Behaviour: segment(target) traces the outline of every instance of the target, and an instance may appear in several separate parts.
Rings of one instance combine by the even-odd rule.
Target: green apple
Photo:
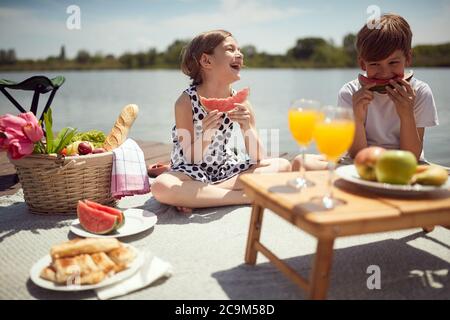
[[[375,169],[376,177],[378,182],[394,184],[409,184],[413,175],[416,173],[417,162],[416,158],[412,152],[399,150],[388,150],[383,153],[379,158],[376,164]]]

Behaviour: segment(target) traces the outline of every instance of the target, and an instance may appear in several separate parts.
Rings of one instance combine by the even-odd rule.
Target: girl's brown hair
[[[202,77],[200,61],[202,54],[212,54],[215,48],[221,43],[228,37],[233,35],[229,32],[224,30],[213,30],[206,32],[202,33],[189,42],[182,50],[182,55],[181,68],[184,74],[188,76],[193,80],[191,84],[197,85],[201,84],[203,80]]]
[[[367,24],[358,32],[356,42],[356,47],[359,57],[366,61],[377,61],[384,60],[396,50],[402,50],[406,57],[408,57],[411,51],[412,32],[408,23],[403,17],[395,14],[385,14],[381,16],[380,22],[380,28],[369,28]]]

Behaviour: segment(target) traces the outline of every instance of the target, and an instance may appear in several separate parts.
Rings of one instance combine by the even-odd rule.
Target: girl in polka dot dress
[[[200,103],[200,96],[207,98],[227,98],[235,94],[230,84],[240,79],[240,71],[243,65],[243,55],[231,33],[223,30],[215,30],[199,34],[184,48],[182,58],[182,71],[192,79],[192,84],[180,96],[175,104],[175,125],[172,130],[173,149],[171,155],[171,170],[158,176],[152,185],[152,193],[158,201],[175,206],[181,212],[191,212],[193,208],[243,204],[248,204],[249,200],[244,193],[238,178],[241,173],[256,173],[286,171],[290,171],[290,163],[284,159],[264,159],[262,146],[256,131],[254,114],[250,102],[247,100],[241,104],[236,104],[234,109],[226,113],[208,109]],[[245,158],[238,157],[230,148],[233,126],[239,126],[244,138],[247,153]]]

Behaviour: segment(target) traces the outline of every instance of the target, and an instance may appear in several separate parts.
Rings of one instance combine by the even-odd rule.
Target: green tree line
[[[180,65],[180,54],[183,47],[187,44],[189,40],[176,40],[161,52],[154,48],[136,53],[126,52],[120,56],[98,53],[92,54],[85,50],[79,50],[74,59],[67,59],[63,45],[58,56],[50,56],[45,59],[29,59],[18,60],[14,49],[0,49],[0,70],[70,70],[107,69],[158,69],[162,68],[177,69]],[[352,34],[347,34],[339,46],[322,38],[312,37],[298,39],[293,47],[289,48],[285,54],[272,54],[259,51],[254,45],[246,45],[242,47],[245,58],[245,65],[250,68],[348,68],[357,67],[355,43],[356,36]],[[413,48],[413,66],[420,67],[450,67],[450,43],[435,45],[418,45]]]

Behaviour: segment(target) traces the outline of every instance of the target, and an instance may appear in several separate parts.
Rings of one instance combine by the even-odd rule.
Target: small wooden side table
[[[281,271],[290,279],[308,293],[310,299],[325,299],[327,293],[332,260],[334,240],[338,237],[364,234],[438,225],[450,225],[450,191],[446,190],[413,198],[399,198],[378,195],[370,191],[363,190],[358,186],[339,179],[335,181],[334,192],[335,196],[346,201],[346,203],[331,210],[322,210],[309,200],[315,196],[325,195],[328,172],[324,171],[307,172],[307,178],[316,183],[314,187],[297,192],[293,192],[287,185],[288,180],[298,177],[299,172],[294,172],[271,174],[243,174],[240,179],[244,186],[245,193],[252,199],[253,203],[245,257],[245,263],[255,265],[258,252],[262,253]],[[287,221],[317,238],[318,242],[312,272],[309,281],[302,277],[292,268],[280,259],[259,241],[262,225],[264,208],[269,209]]]

